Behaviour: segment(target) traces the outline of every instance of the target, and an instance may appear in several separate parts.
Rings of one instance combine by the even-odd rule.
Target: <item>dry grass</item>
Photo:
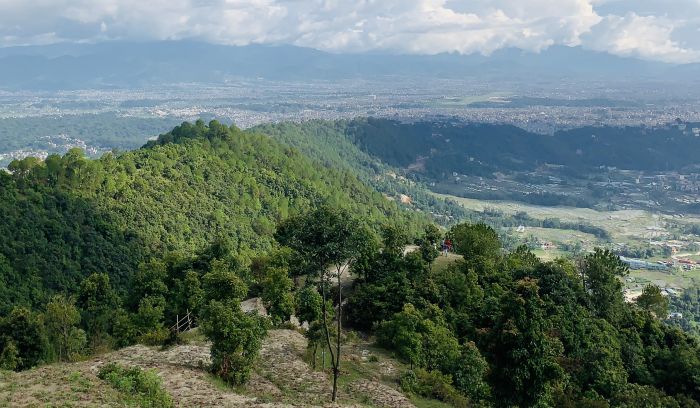
[[[271,330],[264,343],[250,382],[244,387],[232,388],[222,383],[207,372],[206,367],[209,363],[209,347],[196,333],[189,335],[192,343],[164,350],[138,345],[102,355],[83,362],[67,364],[55,364],[19,373],[0,373],[0,407],[66,406],[71,407],[126,407],[126,397],[96,377],[100,367],[109,362],[155,370],[162,379],[164,388],[173,398],[177,406],[184,407],[352,407],[364,407],[409,408],[414,406],[398,389],[395,381],[403,367],[384,352],[372,348],[369,342],[356,339],[344,347],[339,404],[330,404],[331,378],[329,372],[313,371],[306,361],[306,340],[302,334],[293,330]],[[369,354],[378,355],[379,359],[368,359]]]

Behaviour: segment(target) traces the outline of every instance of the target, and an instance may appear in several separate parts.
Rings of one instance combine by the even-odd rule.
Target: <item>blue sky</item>
[[[195,39],[220,44],[243,45],[252,43],[297,45],[333,52],[360,52],[377,51],[417,54],[431,54],[447,52],[488,54],[501,48],[514,47],[537,52],[553,45],[577,46],[618,55],[677,63],[700,62],[700,0],[320,0],[0,0],[0,46],[43,44],[58,42],[96,42],[115,39],[134,40]]]

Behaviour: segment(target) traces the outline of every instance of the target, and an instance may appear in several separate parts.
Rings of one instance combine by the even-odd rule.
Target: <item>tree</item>
[[[429,370],[439,370],[446,373],[451,372],[454,366],[455,361],[458,361],[460,356],[460,347],[457,339],[451,331],[445,326],[443,322],[435,322],[429,319],[424,319],[421,324],[423,358],[424,366]]]
[[[484,346],[488,348],[492,365],[491,380],[498,399],[508,406],[532,406],[552,404],[552,391],[564,375],[557,361],[563,351],[560,342],[548,334],[549,326],[543,312],[543,303],[538,294],[537,280],[526,278],[517,282],[515,289],[504,294],[501,303],[500,315],[490,336],[483,340]]]
[[[112,333],[115,342],[115,346],[119,348],[128,346],[133,344],[137,341],[138,335],[137,329],[133,321],[132,315],[120,307],[116,311],[113,318]]]
[[[649,283],[643,290],[641,295],[636,300],[636,304],[643,309],[653,313],[658,319],[664,319],[668,316],[669,299],[661,293],[660,287]]]
[[[403,254],[405,246],[409,241],[404,231],[399,226],[388,224],[386,224],[381,227],[381,236],[383,244],[383,248],[382,251],[387,255],[395,258],[399,257]]]
[[[247,288],[244,282],[232,271],[227,269],[227,263],[216,260],[211,263],[212,270],[203,277],[204,287],[205,303],[202,309],[200,320],[202,331],[211,342],[212,371],[226,382],[237,385],[246,382],[249,377],[253,364],[262,345],[262,340],[266,334],[267,322],[265,318],[254,313],[246,314],[240,309],[240,302],[247,292]]]
[[[162,296],[149,296],[144,297],[140,300],[136,314],[133,317],[135,327],[140,341],[149,344],[157,344],[162,342],[167,337],[167,331],[164,327],[163,318],[164,320],[165,300]]]
[[[203,310],[201,321],[201,327],[203,332],[212,343],[211,349],[212,369],[214,373],[230,384],[237,385],[245,383],[248,379],[252,368],[262,344],[267,328],[267,324],[264,318],[254,313],[246,314],[237,306],[230,301],[210,300]]]
[[[442,236],[440,231],[433,223],[426,226],[422,239],[420,239],[419,246],[420,253],[423,260],[428,263],[431,268],[434,261],[439,255],[438,245]]]
[[[170,291],[170,302],[166,311],[170,313],[166,318],[172,318],[173,314],[182,316],[188,312],[197,314],[204,298],[204,292],[199,274],[193,270],[186,270],[182,279],[175,279],[172,287]]]
[[[456,253],[462,255],[466,258],[475,258],[484,257],[489,258],[499,256],[501,247],[500,240],[495,230],[484,223],[472,224],[463,223],[455,226],[450,230],[449,237],[453,239],[453,243]]]
[[[22,366],[22,360],[19,354],[19,350],[13,341],[5,341],[4,346],[0,352],[0,370],[16,370]]]
[[[16,370],[22,370],[33,367],[46,360],[48,348],[44,324],[41,316],[23,307],[15,307],[10,311],[9,315],[0,320],[0,349],[5,355],[5,364],[9,365],[14,365]]]
[[[379,326],[377,332],[377,340],[379,344],[396,351],[399,356],[410,363],[412,369],[414,365],[423,366],[424,360],[423,337],[420,331],[423,321],[423,317],[412,304],[406,304],[401,312],[395,314],[391,320],[382,322]]]
[[[464,224],[455,225],[449,232],[448,236],[453,242],[454,251],[463,256],[466,264],[470,267],[484,270],[484,272],[491,270],[501,256],[501,243],[497,233],[493,228],[482,223],[478,224]]]
[[[296,293],[296,315],[301,323],[305,322],[312,323],[321,319],[323,299],[316,288],[310,285],[306,285]]]
[[[286,269],[278,268],[269,268],[262,283],[262,300],[274,324],[279,324],[289,320],[294,311],[294,297],[291,291],[293,287],[293,282],[289,277]]]
[[[467,342],[461,346],[460,358],[455,362],[452,376],[454,385],[458,390],[469,397],[471,401],[483,403],[491,398],[491,390],[487,381],[487,377],[489,369],[488,363],[476,346],[474,342]]]
[[[337,396],[337,381],[340,374],[340,366],[343,292],[342,287],[342,276],[347,270],[351,269],[354,263],[372,241],[371,235],[365,227],[346,210],[324,206],[302,215],[289,218],[279,225],[275,237],[280,243],[293,249],[311,264],[310,269],[320,284],[323,301],[322,306],[322,319],[333,370],[333,383],[332,400],[335,401]],[[326,302],[332,277],[337,281],[337,301],[338,309],[336,321],[337,331],[335,352],[331,343],[330,324]]]
[[[71,361],[82,351],[86,344],[86,336],[84,331],[76,326],[80,323],[80,313],[75,306],[73,299],[64,297],[63,295],[55,295],[46,306],[46,311],[44,315],[44,319],[49,339],[58,357],[58,361]]]
[[[130,293],[133,305],[139,305],[142,299],[149,296],[154,297],[161,297],[164,299],[168,294],[168,287],[165,282],[168,274],[166,266],[164,262],[153,259],[145,263],[140,264],[138,270],[133,278]]]
[[[678,401],[672,397],[667,395],[662,391],[653,387],[636,384],[627,384],[626,387],[613,397],[614,406],[623,408],[650,407],[666,408],[697,407],[697,402],[691,401],[687,404],[680,405]]]
[[[77,302],[82,314],[82,319],[92,347],[94,349],[100,345],[108,334],[111,327],[113,317],[118,305],[118,298],[111,286],[109,276],[104,273],[94,273],[83,280],[80,287]]]
[[[308,348],[312,350],[312,367],[316,369],[316,357],[318,348],[325,341],[324,330],[321,320],[322,316],[322,305],[323,299],[314,286],[306,285],[296,293],[296,315],[301,323],[307,322],[308,326],[305,335],[308,341]],[[327,311],[332,311],[332,306],[327,306]]]
[[[587,255],[583,260],[583,267],[581,270],[581,275],[585,290],[588,292],[592,309],[594,314],[607,320],[614,325],[617,323],[621,316],[624,305],[624,298],[622,288],[622,284],[619,278],[628,274],[629,270],[628,266],[620,260],[618,256],[606,249],[595,248],[594,253]]]
[[[241,301],[247,294],[248,288],[244,281],[233,271],[229,269],[229,263],[218,260],[214,260],[211,264],[211,270],[203,276],[203,280],[204,298],[205,302],[209,300],[224,300],[232,302],[235,300]]]

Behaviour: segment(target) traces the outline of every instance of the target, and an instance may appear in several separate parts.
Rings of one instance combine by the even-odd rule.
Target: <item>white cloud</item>
[[[380,50],[393,52],[428,54],[450,52],[487,54],[504,47],[515,47],[536,52],[552,45],[577,45],[618,54],[676,62],[700,61],[696,27],[700,27],[700,0],[679,0],[666,8],[659,0],[145,0],[0,0],[0,41],[6,45],[53,41],[95,41],[105,39],[136,39],[140,40],[193,38],[218,43],[240,45],[252,43],[287,43],[330,51],[357,52]]]
[[[591,34],[587,38],[586,45],[595,50],[606,51],[618,55],[640,57],[668,62],[683,63],[700,61],[700,49],[694,49],[683,45],[678,41],[673,39],[673,33],[680,24],[677,20],[672,20],[665,17],[647,16],[640,16],[635,13],[630,13],[624,16],[609,15],[601,23],[596,26]]]

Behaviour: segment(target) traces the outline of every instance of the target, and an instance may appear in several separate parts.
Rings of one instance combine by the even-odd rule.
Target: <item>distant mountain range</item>
[[[700,72],[700,64],[676,65],[618,57],[577,47],[554,46],[538,54],[514,49],[500,50],[489,56],[477,54],[468,55],[444,54],[428,56],[397,55],[372,53],[358,54],[333,54],[302,47],[253,45],[238,47],[187,41],[167,41],[163,42],[107,42],[95,44],[57,44],[53,45],[0,48],[0,89],[62,89],[108,87],[130,87],[185,82],[220,83],[233,78],[261,78],[273,80],[304,80],[373,79],[390,76],[400,77],[461,78],[474,77],[497,81],[531,80],[535,75],[538,81],[558,79],[591,80],[591,79],[696,81]]]

